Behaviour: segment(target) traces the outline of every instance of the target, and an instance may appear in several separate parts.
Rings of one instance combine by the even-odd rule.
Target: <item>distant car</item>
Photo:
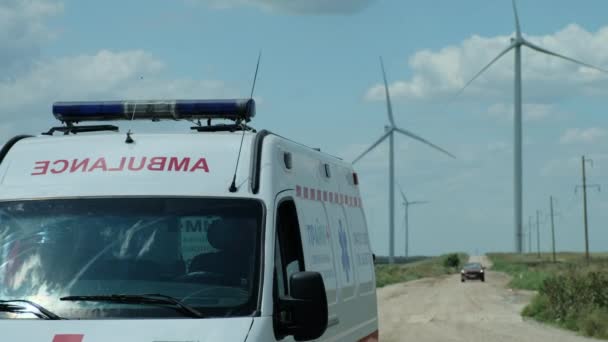
[[[468,279],[479,279],[483,282],[485,282],[485,267],[480,263],[468,263],[463,266],[461,273],[461,282],[465,282]]]

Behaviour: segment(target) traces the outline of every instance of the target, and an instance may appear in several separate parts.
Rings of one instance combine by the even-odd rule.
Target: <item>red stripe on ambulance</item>
[[[296,197],[314,201],[326,202],[331,203],[353,207],[357,207],[361,208],[362,206],[361,198],[344,194],[336,193],[330,191],[305,187],[306,186],[296,185]]]
[[[57,334],[59,335],[55,335],[52,341],[53,342],[82,342],[84,337],[84,335],[80,334]]]
[[[206,158],[172,157],[157,156],[155,157],[130,157],[110,158],[106,159],[105,157],[73,159],[69,160],[65,159],[35,161],[31,175],[35,176],[51,174],[97,172],[121,172],[128,171],[135,172],[145,170],[149,171],[172,172],[203,172],[208,173],[209,169]]]
[[[378,342],[379,340],[379,334],[378,329],[371,334],[359,340],[358,342]]]

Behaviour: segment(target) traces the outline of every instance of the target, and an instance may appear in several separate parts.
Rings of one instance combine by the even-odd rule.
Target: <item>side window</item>
[[[280,203],[277,212],[277,240],[275,266],[277,274],[277,284],[279,296],[284,296],[289,294],[289,279],[292,274],[305,270],[299,223],[294,202],[290,200]]]

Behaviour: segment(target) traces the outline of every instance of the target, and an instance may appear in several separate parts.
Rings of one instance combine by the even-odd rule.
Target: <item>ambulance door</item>
[[[327,296],[328,308],[328,329],[323,337],[328,338],[337,334],[342,327],[338,318],[337,291],[338,283],[334,260],[336,256],[332,244],[330,224],[327,212],[327,208],[329,204],[325,199],[327,198],[327,192],[315,188],[303,186],[296,186],[296,203],[301,225],[306,270],[320,273],[323,278]]]
[[[277,201],[276,231],[277,231],[275,251],[276,289],[276,296],[288,296],[290,292],[288,280],[293,273],[301,271],[312,271],[320,273],[324,281],[328,304],[328,328],[322,337],[316,341],[322,341],[336,334],[338,321],[331,318],[336,316],[336,279],[331,248],[330,236],[325,206],[323,202],[302,197],[301,191],[294,197],[289,196],[290,191],[284,193]],[[274,333],[279,339],[284,336]],[[285,341],[291,341],[291,337],[287,337]]]
[[[305,269],[299,220],[292,197],[287,194],[291,191],[286,191],[277,200],[276,204],[275,231],[274,276],[273,294],[275,306],[274,305],[275,316],[273,324],[274,333],[276,340],[289,341],[293,341],[292,336],[286,336],[281,330],[280,322],[288,319],[288,312],[282,311],[278,304],[280,298],[285,298],[290,295],[289,284],[289,279],[292,274],[302,271]]]

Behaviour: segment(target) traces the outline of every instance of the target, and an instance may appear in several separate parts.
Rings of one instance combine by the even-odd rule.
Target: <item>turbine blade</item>
[[[355,163],[372,150],[378,145],[392,133],[392,130],[389,130],[384,134],[373,144],[363,152],[356,158],[354,159],[353,164]]]
[[[405,203],[408,203],[407,198],[400,184],[398,184],[399,189],[402,197]]]
[[[393,115],[391,99],[390,98],[390,94],[387,80],[383,61],[382,57],[380,57],[381,70],[382,70],[384,84],[387,109],[388,116],[391,127],[395,126]]]
[[[471,79],[465,85],[456,95],[457,96],[458,96],[475,80],[482,74],[499,59],[508,52],[515,46],[514,44],[510,44],[508,47],[501,52],[483,68]]]
[[[513,9],[514,13],[515,22],[516,30],[516,35],[518,38],[521,37],[521,32],[518,14],[517,8],[515,0],[512,0]]]
[[[409,131],[396,127],[395,126],[394,130],[411,138],[417,140],[434,148],[435,149],[440,151],[455,159],[457,158],[454,155],[442,148],[417,135]]]
[[[539,52],[547,54],[556,57],[575,63],[586,67],[592,69],[600,71],[608,74],[608,70],[600,68],[584,62],[565,56],[551,51],[540,47],[528,41],[524,41],[523,44],[528,47]]]
[[[411,205],[422,204],[424,204],[431,203],[428,201],[413,201],[408,203]]]

